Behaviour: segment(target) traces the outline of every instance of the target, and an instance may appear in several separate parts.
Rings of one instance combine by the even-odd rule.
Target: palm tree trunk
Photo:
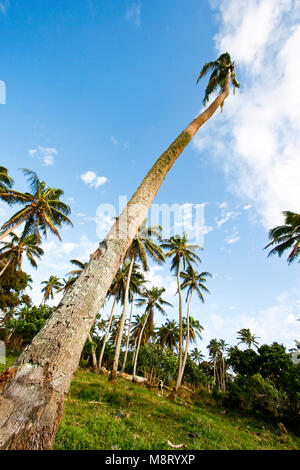
[[[135,358],[136,351],[136,347],[138,338],[135,338],[134,343],[133,349],[134,349],[132,360],[132,366],[133,366]]]
[[[224,89],[206,110],[193,120],[157,160],[104,240],[93,254],[85,268],[61,301],[59,305],[29,346],[23,352],[14,364],[10,378],[6,384],[2,381],[2,393],[0,397],[0,449],[52,449],[57,428],[62,416],[65,394],[68,390],[74,373],[78,366],[82,350],[99,309],[105,300],[107,292],[124,257],[154,198],[169,171],[177,159],[201,126],[213,115],[229,94],[230,72],[228,72]]]
[[[186,343],[183,360],[182,367],[178,381],[176,385],[176,390],[177,392],[181,385],[187,359],[188,352],[189,348],[190,338],[190,307],[193,294],[193,288],[192,288],[190,297],[188,302],[187,315],[187,334]]]
[[[91,350],[92,364],[92,368],[94,373],[98,373],[97,359],[96,356],[95,347],[92,339],[90,334],[89,332],[88,339],[91,344]]]
[[[139,336],[138,343],[135,355],[134,363],[133,367],[133,371],[132,375],[133,381],[135,380],[137,364],[138,357],[142,339],[145,327],[147,323],[149,317],[150,311],[149,311],[146,318],[144,322]]]
[[[0,273],[0,278],[2,275],[6,270],[11,262],[12,258],[11,256],[8,261],[3,268]]]
[[[133,309],[133,298],[132,301],[130,315],[128,328],[128,332],[127,336],[126,345],[125,353],[122,367],[121,372],[124,372],[126,366],[128,351],[130,336],[131,325]]]
[[[214,364],[213,362],[214,366],[213,364],[214,376],[214,386],[216,383],[216,358],[214,355]]]
[[[102,346],[98,362],[98,369],[100,373],[101,371],[103,358],[107,341],[111,325],[112,324],[113,314],[116,302],[116,296],[115,294],[113,304],[110,315],[109,320],[109,322],[107,326],[106,333],[105,333]]]
[[[179,260],[177,270],[177,284],[179,300],[179,363],[177,377],[174,389],[173,389],[168,398],[173,401],[175,398],[180,385],[180,378],[182,366],[183,344],[183,336],[182,313],[182,296],[180,284],[181,259],[179,256]]]
[[[12,232],[20,225],[24,222],[25,219],[22,219],[19,221],[13,226],[8,229],[0,235],[0,241],[2,240],[8,235]]]
[[[124,301],[122,313],[120,321],[116,346],[115,354],[112,368],[109,380],[112,382],[116,383],[117,379],[118,367],[119,359],[121,348],[124,327],[125,321],[128,302],[130,282],[134,261],[134,256],[133,256],[130,263],[126,284],[124,297]]]

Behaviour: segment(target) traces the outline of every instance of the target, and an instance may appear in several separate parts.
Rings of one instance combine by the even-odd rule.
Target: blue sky
[[[149,1],[61,0],[28,1],[1,0],[0,5],[1,51],[1,79],[7,85],[6,105],[0,105],[1,125],[0,132],[1,164],[8,167],[18,189],[25,190],[26,182],[19,168],[27,167],[37,172],[48,184],[64,189],[66,201],[71,205],[74,229],[62,228],[63,243],[50,236],[43,244],[45,255],[37,271],[29,270],[34,280],[32,295],[36,304],[41,301],[40,282],[53,274],[63,277],[70,269],[70,258],[87,259],[97,244],[97,206],[106,203],[117,205],[119,195],[130,197],[156,158],[201,110],[205,82],[196,86],[196,78],[204,62],[215,59],[221,52],[228,51],[237,64],[237,74],[241,84],[240,91],[226,101],[223,114],[219,112],[202,128],[168,175],[154,203],[205,204],[205,224],[209,228],[201,255],[201,270],[210,271],[214,277],[208,282],[211,293],[204,305],[194,299],[191,311],[204,327],[203,340],[198,345],[203,351],[211,338],[222,338],[234,345],[237,329],[249,328],[265,342],[280,341],[290,348],[299,336],[300,298],[300,278],[299,265],[288,266],[285,259],[268,258],[263,248],[267,242],[267,229],[281,222],[281,210],[299,211],[300,191],[299,153],[300,143],[300,93],[298,83],[299,72],[300,5],[294,0],[189,0],[188,5],[180,0]],[[147,275],[151,284],[166,286],[166,298],[176,306],[167,313],[172,318],[177,318],[175,280],[166,264],[162,269],[154,266]],[[1,203],[0,219],[3,223],[11,212]],[[157,324],[164,319],[158,316]]]

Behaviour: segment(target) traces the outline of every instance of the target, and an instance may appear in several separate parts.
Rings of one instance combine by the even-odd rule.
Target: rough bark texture
[[[142,222],[146,217],[148,209],[169,170],[201,125],[205,123],[223,102],[229,92],[230,72],[225,89],[204,112],[197,117],[175,140],[155,163],[110,231],[106,238],[91,257],[89,263],[75,282],[65,295],[53,314],[46,322],[43,328],[26,348],[14,364],[15,373],[4,386],[0,398],[0,449],[52,449],[57,428],[63,411],[64,397],[68,390],[74,373],[78,366],[82,350],[97,313],[105,300],[106,295],[125,254]]]

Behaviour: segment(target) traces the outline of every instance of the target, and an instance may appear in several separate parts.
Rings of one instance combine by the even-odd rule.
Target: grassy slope
[[[117,387],[107,383],[107,377],[98,376],[84,369],[78,369],[72,384],[70,392],[66,398],[64,415],[56,436],[55,449],[125,449],[129,450],[140,449],[158,450],[171,449],[167,444],[168,440],[175,444],[184,444],[186,449],[300,449],[300,438],[290,434],[285,438],[278,435],[274,426],[258,419],[242,416],[234,412],[223,414],[225,410],[195,402],[193,409],[185,407],[178,403],[170,403],[166,397],[158,397],[154,391],[150,391],[146,388],[121,379]],[[128,415],[119,419],[118,415],[121,410]],[[15,357],[9,355],[7,365],[11,364]],[[0,364],[0,371],[6,367]]]

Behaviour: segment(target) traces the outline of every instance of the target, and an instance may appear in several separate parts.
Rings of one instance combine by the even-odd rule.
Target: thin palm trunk
[[[124,372],[126,365],[128,352],[130,336],[131,327],[133,308],[133,299],[132,301],[130,313],[130,316],[129,321],[128,330],[126,342],[126,346],[124,358],[122,367],[121,372]]]
[[[138,339],[139,338],[135,338],[134,343],[133,349],[134,349],[132,360],[132,365],[133,367],[134,363],[136,352],[136,347]]]
[[[147,323],[149,317],[150,311],[149,311],[146,318],[144,322],[140,333],[139,336],[137,347],[135,355],[134,363],[133,368],[133,374],[132,372],[133,381],[135,380],[137,364],[138,357],[142,339],[145,327]]]
[[[177,268],[177,283],[179,302],[179,363],[177,377],[174,389],[172,391],[169,396],[169,400],[174,400],[176,396],[178,390],[180,386],[181,374],[182,366],[183,344],[183,336],[182,313],[182,294],[180,284],[181,257],[179,260]]]
[[[180,277],[181,259],[179,259],[178,269],[177,274],[177,284],[178,288],[179,304],[179,351],[179,363],[178,378],[179,376],[181,371],[182,365],[183,343],[183,335],[182,314],[182,294],[180,284]]]
[[[3,268],[0,273],[0,278],[4,272],[5,272],[12,260],[12,255],[8,260],[4,267]]]
[[[116,346],[115,355],[112,368],[110,377],[110,381],[116,382],[118,373],[118,367],[122,341],[125,321],[128,302],[129,293],[129,289],[131,277],[134,261],[134,257],[132,257],[130,264],[126,282],[125,292],[124,297],[124,301],[122,313],[120,321]]]
[[[74,373],[78,366],[82,350],[99,309],[103,305],[108,290],[125,255],[138,229],[146,217],[150,205],[169,171],[177,159],[201,126],[211,117],[228,96],[231,72],[229,70],[224,89],[206,110],[194,119],[159,158],[148,173],[124,210],[111,229],[106,238],[93,254],[84,270],[64,296],[59,305],[44,326],[14,363],[8,383],[1,382],[2,392],[0,402],[0,449],[52,449],[57,428],[62,416],[65,395],[68,391]]]
[[[214,361],[213,365],[214,364],[213,368],[214,372],[214,386],[216,383],[216,358],[214,355]]]
[[[91,344],[91,350],[92,364],[92,368],[94,373],[98,373],[97,359],[96,356],[95,347],[92,339],[90,333],[88,336],[88,339]]]
[[[12,232],[20,225],[25,221],[25,218],[19,221],[14,225],[8,229],[0,235],[0,241],[2,240]]]
[[[113,315],[116,302],[116,295],[115,295],[110,315],[109,320],[106,331],[104,337],[102,346],[98,362],[98,369],[100,373],[101,371],[103,358],[107,341],[113,318]]]
[[[190,341],[190,307],[193,294],[193,288],[192,288],[190,297],[188,302],[187,313],[187,334],[186,343],[183,360],[181,371],[177,386],[177,390],[179,389],[181,385],[187,359]]]

